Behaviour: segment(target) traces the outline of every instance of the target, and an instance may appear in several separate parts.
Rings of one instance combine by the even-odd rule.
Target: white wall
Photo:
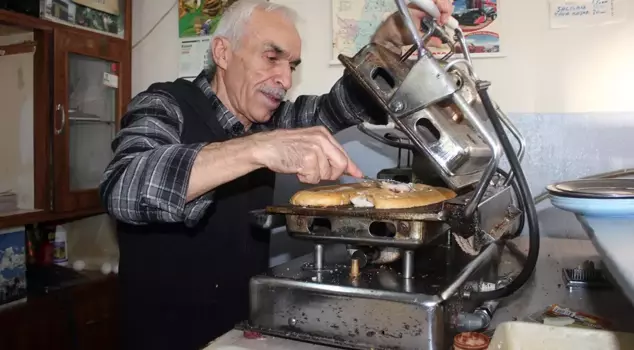
[[[526,1],[508,0],[499,0],[501,43],[505,58],[476,59],[475,64],[479,76],[492,82],[491,94],[506,112],[535,113],[616,112],[633,110],[628,84],[634,80],[634,66],[630,63],[634,54],[634,46],[625,44],[634,40],[634,20],[612,25],[574,29],[550,29],[548,18],[548,0],[531,0],[529,6]],[[332,56],[331,41],[331,0],[274,0],[297,10],[302,18],[299,28],[303,40],[302,57],[304,63],[299,71],[298,84],[294,90],[295,95],[324,93],[341,74],[341,67],[327,65]],[[626,0],[617,0],[627,11],[629,18],[634,18],[634,5],[627,6]]]
[[[174,7],[170,13],[142,43],[132,50],[132,91],[133,95],[145,89],[154,82],[172,80],[176,78],[179,58],[178,36],[177,7]],[[133,6],[132,33],[132,43],[137,43],[157,22],[161,17],[176,1],[172,0],[135,0],[131,2]]]
[[[519,1],[513,0],[499,0],[500,24],[502,33],[501,42],[505,57],[476,60],[476,68],[480,77],[494,82],[490,92],[506,112],[536,113],[620,112],[633,110],[629,82],[634,81],[634,66],[630,63],[634,54],[634,46],[630,45],[634,36],[634,5],[631,0],[617,0],[617,4],[626,12],[628,20],[622,23],[593,27],[570,29],[550,29],[548,18],[548,0]],[[299,27],[303,42],[302,58],[304,63],[298,71],[293,95],[302,94],[316,94],[325,92],[341,74],[341,66],[329,66],[331,55],[331,0],[272,0],[298,10],[302,20]],[[133,92],[138,92],[157,80],[170,80],[176,77],[178,64],[177,16],[175,7],[172,12],[142,44],[133,52]],[[173,4],[173,0],[134,0],[133,5],[133,38],[137,40],[151,28],[165,11]]]
[[[33,117],[33,53],[0,56],[0,104],[1,108],[0,147],[3,151],[0,154],[0,192],[11,190],[17,194],[18,205],[19,209],[34,209],[34,204]],[[14,44],[33,39],[33,33],[6,35],[0,37],[0,46]]]

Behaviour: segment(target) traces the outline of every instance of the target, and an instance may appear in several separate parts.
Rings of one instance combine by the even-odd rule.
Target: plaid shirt
[[[108,213],[121,221],[138,225],[154,222],[183,222],[189,226],[195,225],[213,201],[213,190],[187,203],[186,197],[189,175],[197,154],[206,144],[182,144],[180,138],[183,128],[183,115],[174,98],[166,93],[154,92],[142,92],[131,101],[121,122],[122,126],[111,145],[115,156],[106,169],[100,187],[100,196]],[[282,103],[269,122],[252,126],[248,133],[281,128],[298,128],[323,125],[333,133],[371,119],[349,86],[349,77],[345,76],[336,82],[328,94],[317,96],[299,96],[294,102],[286,101]],[[210,118],[216,118],[230,137],[236,137],[245,134],[245,128],[238,120],[220,101],[211,88],[207,71],[203,71],[194,81],[216,108],[210,112]]]

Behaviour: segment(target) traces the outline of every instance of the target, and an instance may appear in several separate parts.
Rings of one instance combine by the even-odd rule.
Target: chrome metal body
[[[372,266],[363,269],[361,275],[355,278],[350,277],[349,256],[347,251],[340,246],[331,246],[325,253],[324,270],[315,270],[313,264],[315,257],[308,255],[273,268],[268,274],[256,277],[251,280],[250,320],[242,327],[267,334],[354,349],[417,349],[444,350],[448,341],[450,323],[449,317],[457,310],[467,309],[472,310],[477,306],[458,299],[445,301],[440,297],[453,278],[465,272],[458,267],[469,264],[469,257],[448,247],[423,247],[416,256],[414,278],[406,279],[401,276],[403,272],[399,264]],[[484,257],[491,260],[497,255],[498,249],[492,249]],[[485,269],[480,271],[481,276],[489,272]]]
[[[355,349],[445,349],[458,312],[473,312],[478,306],[463,298],[460,292],[468,281],[497,280],[498,257],[501,251],[500,238],[516,231],[520,212],[513,206],[509,187],[489,187],[474,216],[464,217],[464,208],[471,197],[471,192],[438,205],[416,210],[383,210],[344,208],[301,208],[290,206],[269,207],[267,212],[285,216],[288,233],[294,238],[315,242],[315,252],[273,268],[266,274],[252,278],[250,288],[250,319],[243,327],[267,334]],[[476,238],[474,246],[481,252],[476,256],[467,255],[455,242],[456,237]],[[351,259],[359,260],[360,276],[351,276]]]
[[[376,44],[369,44],[353,57],[339,56],[348,72],[363,90],[382,107],[396,127],[406,138],[379,136],[361,126],[362,131],[387,144],[413,151],[412,177],[431,185],[452,188],[459,195],[442,203],[413,209],[385,210],[347,207],[325,208],[305,208],[288,205],[267,208],[265,212],[279,218],[273,221],[259,213],[256,221],[268,225],[283,216],[288,234],[296,239],[313,241],[315,252],[275,267],[263,275],[252,278],[250,288],[250,319],[242,326],[267,334],[356,349],[446,349],[458,315],[476,311],[477,306],[467,298],[469,285],[479,281],[498,282],[497,268],[503,240],[516,234],[522,213],[515,205],[511,187],[512,174],[501,181],[496,174],[503,153],[498,139],[491,130],[477,90],[487,85],[476,77],[461,30],[451,33],[428,20],[423,22],[427,33],[422,37],[418,34],[402,0],[395,0],[417,45],[402,56]],[[461,45],[466,58],[450,60],[455,50],[441,59],[434,58],[421,44],[431,35],[440,36],[443,40]],[[524,142],[521,135],[504,114],[499,111],[502,122],[519,142],[518,159],[524,155]],[[416,50],[419,56],[416,61],[406,59]],[[496,307],[485,307],[492,313]]]

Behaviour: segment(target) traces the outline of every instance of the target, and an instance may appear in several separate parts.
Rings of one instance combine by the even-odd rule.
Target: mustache
[[[282,100],[284,99],[287,92],[285,89],[277,87],[278,88],[274,87],[264,86],[260,88],[260,91],[271,96],[272,96],[277,99]]]

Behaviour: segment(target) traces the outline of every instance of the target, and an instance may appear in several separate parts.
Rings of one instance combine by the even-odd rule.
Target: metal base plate
[[[451,332],[448,326],[451,316],[459,311],[472,309],[476,305],[464,305],[461,301],[453,300],[443,303],[437,295],[449,284],[469,259],[458,249],[453,249],[442,246],[426,246],[416,251],[415,260],[414,279],[403,279],[400,269],[401,262],[380,266],[368,266],[361,270],[361,275],[355,278],[350,277],[349,258],[344,246],[332,246],[325,250],[325,271],[321,272],[308,268],[313,261],[312,254],[291,261],[274,268],[266,275],[254,277],[251,281],[250,320],[244,326],[262,333],[323,344],[356,349],[443,349]]]

